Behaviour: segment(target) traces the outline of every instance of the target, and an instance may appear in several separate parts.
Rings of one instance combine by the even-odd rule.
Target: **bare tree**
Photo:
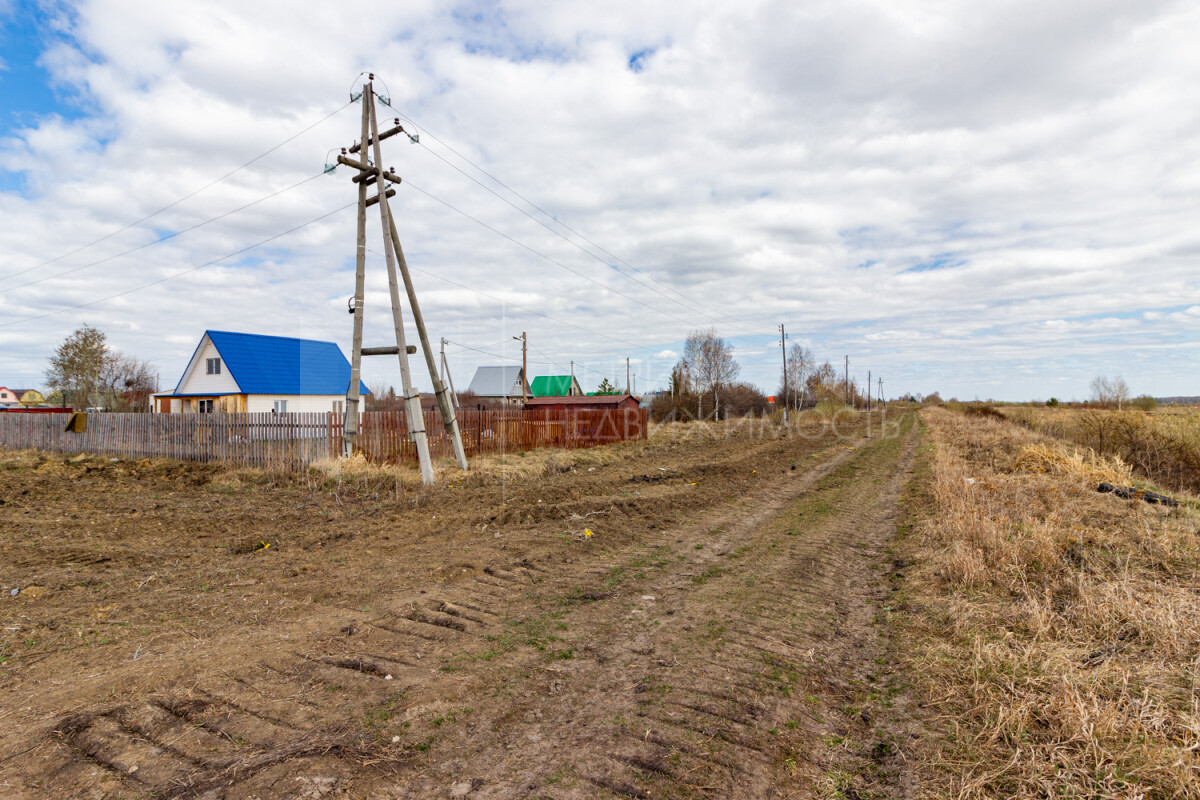
[[[108,357],[108,350],[104,333],[85,324],[67,337],[50,358],[45,377],[49,389],[60,391],[73,406],[83,408],[94,405],[101,397]]]
[[[815,405],[820,403],[837,404],[844,400],[844,387],[833,365],[827,360],[819,366],[812,367],[805,382],[805,390],[807,397]]]
[[[1123,404],[1129,400],[1130,390],[1122,376],[1111,379],[1105,376],[1097,376],[1090,384],[1093,400],[1102,405],[1116,405],[1119,411],[1122,409]]]
[[[806,380],[807,375],[815,367],[815,357],[810,349],[799,344],[792,344],[787,355],[786,381],[781,379],[780,393],[783,397],[783,402],[795,408],[803,408],[805,396]]]
[[[105,355],[101,380],[103,405],[110,410],[148,410],[147,402],[150,394],[155,391],[156,378],[153,365],[118,351],[108,351]]]
[[[733,357],[733,347],[717,334],[714,329],[691,332],[685,342],[682,364],[694,390],[698,396],[697,405],[697,417],[703,419],[703,397],[710,393],[714,402],[714,413],[719,419],[719,400],[721,387],[730,385],[740,372],[740,367]]]

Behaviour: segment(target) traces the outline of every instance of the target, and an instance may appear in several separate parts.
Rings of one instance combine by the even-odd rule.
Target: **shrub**
[[[1052,397],[1044,404],[1048,407],[1056,407],[1059,405],[1059,401],[1056,397]]]
[[[1157,400],[1151,395],[1143,394],[1131,401],[1131,405],[1135,408],[1139,410],[1148,412],[1154,410],[1157,406]]]

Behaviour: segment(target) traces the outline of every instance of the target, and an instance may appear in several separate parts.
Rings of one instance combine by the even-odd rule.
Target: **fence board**
[[[331,413],[153,414],[89,413],[85,433],[65,433],[69,413],[13,414],[0,412],[0,449],[35,449],[66,454],[85,453],[132,458],[152,457],[224,463],[233,466],[301,470],[317,460],[342,454],[342,419]],[[458,421],[467,457],[548,447],[574,449],[634,439],[645,439],[648,434],[648,412],[643,409],[601,410],[479,410],[465,409],[458,411]],[[361,413],[357,449],[369,460],[382,463],[417,462],[416,448],[409,435],[404,411]],[[433,458],[452,458],[454,446],[437,409],[422,414]]]

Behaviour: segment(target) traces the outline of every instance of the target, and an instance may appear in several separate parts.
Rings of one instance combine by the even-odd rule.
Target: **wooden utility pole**
[[[343,437],[343,456],[348,457],[353,454],[356,442],[359,422],[359,413],[365,280],[367,183],[358,180],[357,238],[355,290],[351,312],[353,316],[353,329],[350,383],[347,390]],[[361,126],[361,141],[365,143],[369,135],[370,105],[365,86],[360,98],[363,106]]]
[[[529,399],[529,386],[527,372],[527,334],[523,331],[520,337],[513,336],[513,339],[521,341],[522,345],[522,386],[523,400],[526,401]]]
[[[574,373],[574,363],[573,359],[570,363],[571,367],[570,381],[568,393],[568,396],[572,396],[575,394],[574,389],[575,382]]]
[[[783,368],[783,392],[784,396],[783,411],[783,422],[787,426],[789,418],[789,386],[787,370],[787,352],[785,326],[781,323],[779,326],[781,337],[781,344]]]
[[[388,202],[395,193],[387,184],[401,182],[392,170],[383,171],[380,142],[404,130],[397,119],[395,127],[381,134],[378,126],[372,73],[359,96],[364,106],[361,141],[338,157],[338,163],[356,168],[358,173],[353,180],[359,184],[359,219],[355,301],[352,310],[355,315],[351,386],[348,391],[345,430],[347,456],[353,452],[354,438],[350,425],[357,432],[357,408],[362,355],[398,355],[409,437],[416,445],[424,484],[433,483],[432,465],[419,392],[413,385],[407,356],[416,350],[406,344],[397,273],[398,263],[443,421],[452,441],[458,465],[466,470],[467,464],[455,413],[447,388],[439,376],[420,309]],[[365,209],[374,203],[379,205],[383,231],[396,347],[362,348],[363,293],[365,278]],[[373,184],[377,194],[368,201],[365,190]],[[347,157],[347,152],[358,154],[359,162]],[[368,160],[368,148],[373,150],[374,164]]]
[[[869,369],[868,373],[867,392],[866,401],[867,399],[867,408],[868,414],[871,410],[871,387],[872,383],[871,378],[871,372]]]
[[[441,357],[440,364],[443,383],[448,385],[454,408],[457,411],[460,407],[460,405],[456,390],[453,384],[452,376],[445,353],[446,340],[443,336],[440,340],[441,348]]]
[[[848,405],[852,405],[850,395],[850,387],[848,379],[848,354],[845,357],[845,364],[844,381],[846,401]]]
[[[627,383],[626,381],[626,394],[632,394],[631,386],[630,369],[630,359],[628,356],[626,359]]]

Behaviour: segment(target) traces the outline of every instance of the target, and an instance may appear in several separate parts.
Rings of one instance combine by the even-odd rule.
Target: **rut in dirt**
[[[875,441],[843,453],[799,481],[790,496],[712,515],[703,524],[660,536],[620,565],[595,574],[612,594],[581,603],[579,587],[541,586],[532,621],[549,621],[561,634],[543,653],[479,675],[479,691],[501,692],[508,700],[484,712],[477,710],[438,738],[428,760],[429,772],[401,785],[410,797],[433,796],[471,786],[470,796],[506,798],[675,797],[750,798],[824,796],[832,789],[906,795],[905,776],[894,734],[884,727],[882,704],[871,718],[869,695],[886,688],[873,685],[885,647],[871,624],[887,592],[880,566],[896,525],[898,496],[908,476],[915,441]]]
[[[701,499],[678,474],[668,479],[633,473],[629,479],[645,490],[628,509],[664,508],[647,529],[604,551],[559,542],[508,560],[497,552],[486,567],[382,599],[369,608],[327,611],[316,626],[307,622],[278,634],[248,663],[196,663],[196,670],[138,698],[94,703],[83,712],[57,717],[30,746],[0,763],[0,776],[20,769],[17,797],[197,797],[209,800],[339,797],[767,797],[812,794],[863,755],[829,745],[834,740],[862,742],[877,774],[886,776],[897,761],[879,747],[878,726],[846,711],[882,649],[869,624],[884,590],[876,565],[893,530],[896,498],[911,456],[912,437],[852,438],[808,448],[816,466],[792,469],[803,452],[785,444],[764,444],[742,455],[735,470],[757,473],[752,464],[773,475],[757,489]],[[554,482],[520,487],[528,526],[561,511]],[[632,501],[581,494],[571,475],[559,478],[572,511]]]

